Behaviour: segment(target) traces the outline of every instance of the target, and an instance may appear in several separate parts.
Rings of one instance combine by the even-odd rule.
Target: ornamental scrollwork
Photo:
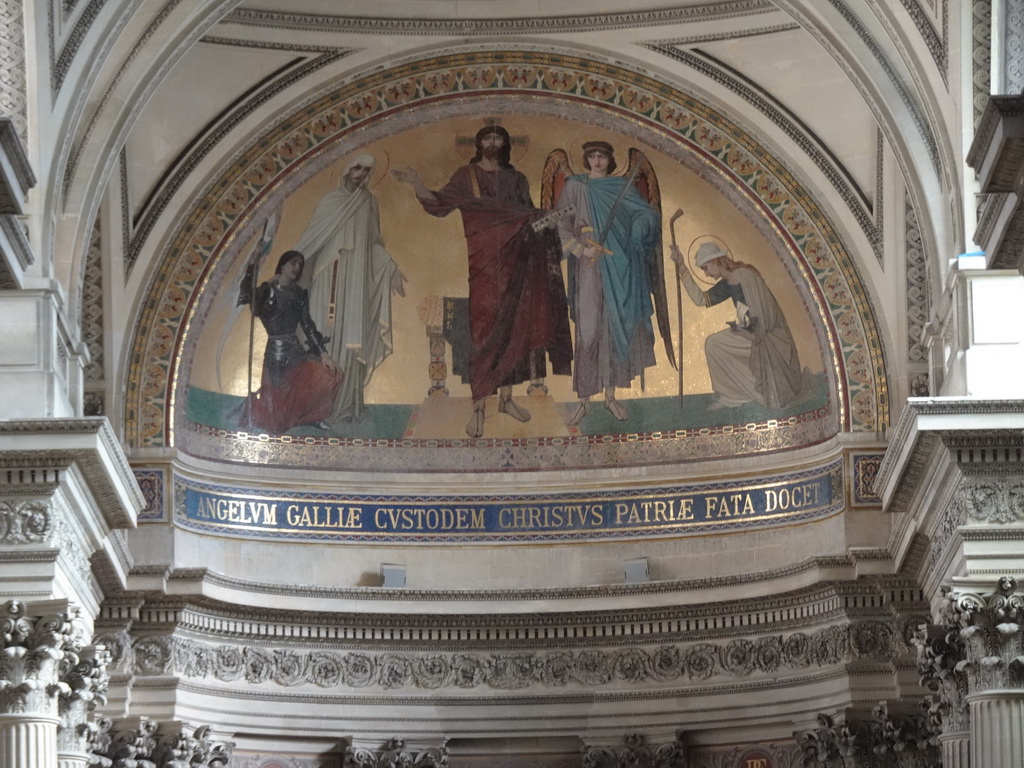
[[[418,752],[407,749],[404,739],[392,738],[379,750],[372,750],[367,748],[350,746],[346,748],[343,764],[344,768],[448,768],[448,753],[445,747],[429,747]]]
[[[963,487],[968,519],[973,522],[977,522],[1004,525],[1024,521],[1024,482],[985,478],[970,481]]]
[[[188,638],[148,635],[138,639],[132,649],[132,673],[144,675],[177,674],[193,678],[212,677],[222,682],[272,683],[286,688],[310,684],[320,688],[364,688],[437,690],[445,688],[472,689],[484,686],[499,690],[520,690],[534,685],[558,688],[572,685],[595,687],[623,682],[634,685],[682,680],[701,682],[717,677],[737,678],[839,664],[858,658],[890,659],[906,654],[910,648],[905,627],[894,621],[867,620],[850,625],[833,625],[814,632],[736,639],[726,642],[702,642],[655,647],[479,653],[424,653],[273,649],[258,646],[210,645]]]

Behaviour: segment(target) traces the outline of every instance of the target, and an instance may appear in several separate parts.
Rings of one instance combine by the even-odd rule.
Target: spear
[[[678,389],[679,405],[682,410],[683,403],[683,326],[680,269],[678,262],[675,266],[676,278],[675,282],[677,303],[678,347]],[[684,213],[682,209],[677,209],[670,220],[670,226],[673,248],[677,250],[677,244],[675,228],[675,223]]]

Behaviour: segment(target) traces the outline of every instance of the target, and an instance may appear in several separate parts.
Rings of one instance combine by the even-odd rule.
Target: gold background
[[[260,281],[270,278],[280,255],[298,242],[321,197],[338,186],[343,168],[354,155],[369,151],[378,158],[371,189],[380,202],[382,233],[387,250],[408,279],[405,297],[393,296],[392,313],[394,352],[376,371],[364,394],[367,404],[420,403],[429,388],[427,337],[418,310],[426,296],[467,296],[466,245],[458,212],[440,219],[423,212],[410,187],[395,180],[388,170],[409,165],[418,169],[428,188],[437,189],[473,154],[472,138],[485,119],[452,118],[417,127],[351,150],[288,197],[280,208],[274,243],[260,270]],[[790,277],[763,236],[731,202],[692,171],[644,143],[609,130],[551,116],[514,116],[500,120],[513,136],[512,163],[529,179],[535,205],[540,203],[542,168],[549,152],[559,147],[569,152],[574,172],[583,172],[579,148],[585,140],[608,140],[615,148],[619,174],[625,171],[630,146],[643,150],[655,168],[661,188],[666,284],[674,341],[678,348],[677,304],[673,263],[668,258],[670,216],[680,207],[686,213],[675,223],[678,246],[686,253],[695,237],[714,235],[725,241],[735,258],[758,268],[781,306],[800,351],[801,364],[816,373],[824,369],[814,324]],[[687,395],[712,391],[703,350],[704,339],[736,316],[730,301],[708,309],[695,307],[683,293],[683,326],[684,390]],[[216,346],[234,298],[242,268],[241,257],[226,278],[232,301],[220,301],[205,321],[190,380],[194,386],[217,392]],[[245,395],[250,315],[244,311],[230,332],[219,369],[226,394]],[[674,396],[678,391],[677,372],[668,364],[660,337],[656,343],[657,367],[648,370],[643,393],[638,378],[631,391],[619,391],[619,397]],[[575,400],[570,376],[550,376],[546,383],[555,401]],[[254,344],[253,389],[259,388],[265,333],[257,321]],[[452,397],[470,397],[469,386],[450,374],[447,383]],[[250,242],[239,253],[249,254]]]

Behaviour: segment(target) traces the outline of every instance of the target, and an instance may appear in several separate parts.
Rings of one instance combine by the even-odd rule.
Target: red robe
[[[530,224],[540,214],[534,207],[525,176],[509,166],[490,173],[472,163],[457,170],[443,188],[435,192],[436,200],[421,201],[426,212],[443,217],[458,208],[462,216],[468,251],[470,339],[469,364],[472,395],[475,401],[494,393],[499,387],[531,379],[530,361],[532,356],[536,377],[545,376],[544,354],[549,356],[553,373],[569,375],[572,356],[565,294],[560,265],[560,245],[554,231],[534,232]]]

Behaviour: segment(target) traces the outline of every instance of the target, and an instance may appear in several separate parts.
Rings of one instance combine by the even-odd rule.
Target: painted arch
[[[624,68],[563,54],[501,51],[432,58],[400,66],[337,88],[272,126],[221,172],[185,216],[150,285],[136,326],[127,378],[125,423],[128,442],[137,447],[179,446],[185,452],[225,461],[295,466],[401,469],[528,469],[664,463],[776,451],[822,441],[840,431],[877,432],[888,422],[888,389],[878,327],[852,259],[820,206],[780,160],[725,116],[683,92]],[[197,351],[220,288],[236,276],[269,211],[279,209],[361,150],[424,133],[429,123],[462,126],[496,113],[522,125],[545,123],[548,136],[558,133],[559,121],[607,135],[647,147],[671,186],[672,169],[704,182],[750,224],[772,252],[774,268],[789,278],[814,331],[826,402],[804,413],[728,424],[658,427],[556,437],[503,435],[487,440],[467,440],[465,435],[423,441],[411,436],[260,435],[196,423],[188,414],[189,386],[197,366]]]

